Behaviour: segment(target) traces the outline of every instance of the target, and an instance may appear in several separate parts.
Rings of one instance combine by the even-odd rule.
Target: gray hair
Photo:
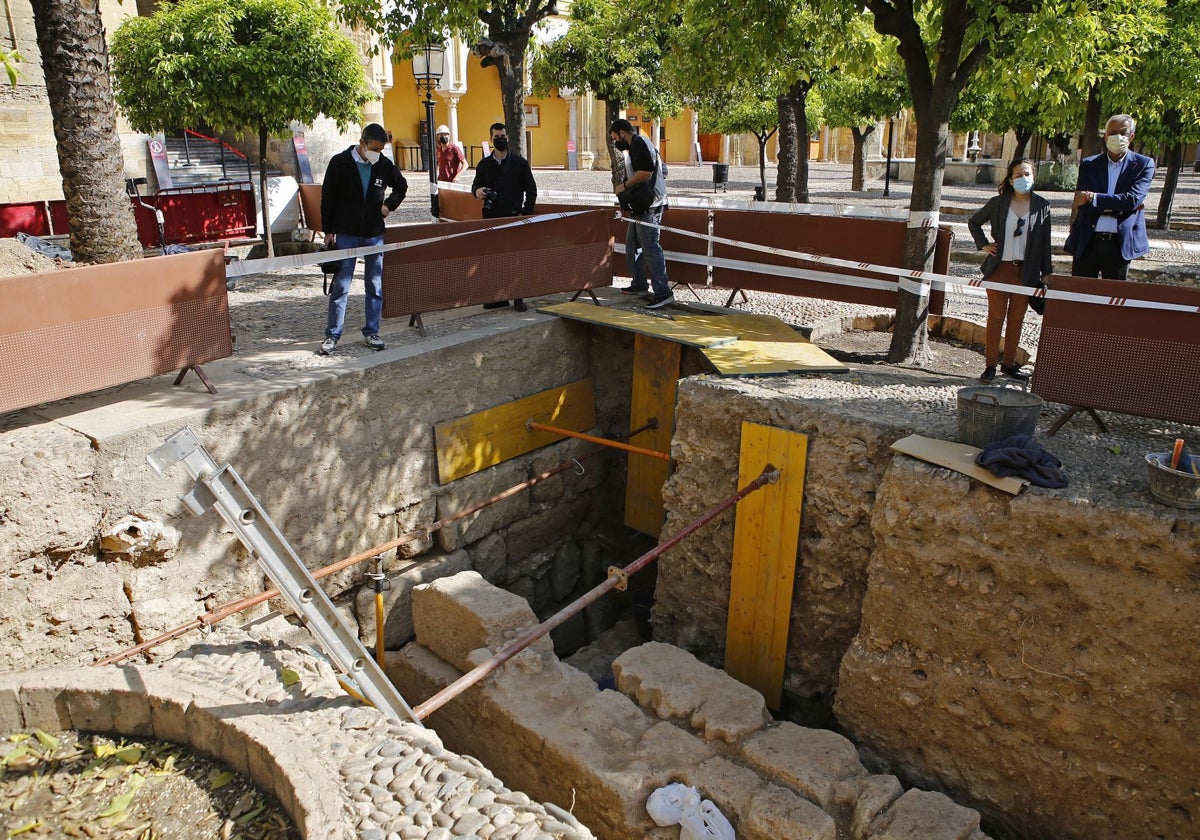
[[[1105,123],[1106,126],[1114,121],[1129,125],[1129,133],[1132,135],[1136,133],[1136,122],[1133,117],[1127,114],[1114,114]]]

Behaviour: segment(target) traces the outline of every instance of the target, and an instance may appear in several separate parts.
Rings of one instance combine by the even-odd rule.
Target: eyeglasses
[[[1013,234],[1014,238],[1022,235],[1023,230],[1023,226],[1025,225],[1027,217],[1021,216],[1023,217],[1018,217],[1017,222],[1016,228]]]

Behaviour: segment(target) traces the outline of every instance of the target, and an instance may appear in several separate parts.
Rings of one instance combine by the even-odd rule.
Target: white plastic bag
[[[680,840],[735,840],[735,833],[730,823],[711,800],[701,800],[698,789],[678,783],[672,783],[653,792],[647,800],[646,807],[648,813],[656,824],[663,827],[677,824],[681,826]]]

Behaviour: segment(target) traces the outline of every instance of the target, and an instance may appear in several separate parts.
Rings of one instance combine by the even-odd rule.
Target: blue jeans
[[[636,292],[644,292],[647,288],[646,268],[650,274],[650,285],[655,296],[664,296],[670,293],[665,257],[659,241],[660,235],[658,228],[629,222],[627,226],[626,255],[628,270],[632,279],[630,289]],[[664,206],[651,208],[642,214],[631,217],[635,220],[648,222],[656,225],[660,224],[665,210]]]
[[[347,303],[357,257],[342,260],[330,287],[325,337],[337,340],[342,336]],[[383,254],[377,253],[363,257],[365,290],[365,322],[362,332],[364,336],[378,335],[383,305],[382,286]],[[364,237],[347,234],[336,234],[336,248],[343,249],[384,244],[384,236]]]

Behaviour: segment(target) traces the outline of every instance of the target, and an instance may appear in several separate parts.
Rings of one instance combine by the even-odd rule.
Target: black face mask
[[[502,152],[507,151],[509,143],[507,137],[498,137],[493,140],[493,147],[498,151]]]
[[[442,145],[448,144],[449,138],[445,136],[439,136],[438,139],[438,143]]]
[[[616,139],[614,143],[615,148],[620,151],[628,151],[630,148],[630,143],[622,139]]]

